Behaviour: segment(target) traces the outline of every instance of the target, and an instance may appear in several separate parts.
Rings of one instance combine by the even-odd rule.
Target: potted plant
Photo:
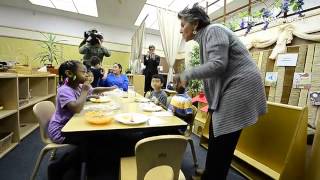
[[[191,80],[188,86],[191,93],[192,97],[196,96],[199,92],[203,91],[203,81],[199,80]],[[199,65],[200,65],[200,53],[199,46],[194,46],[192,51],[191,53],[191,57],[190,62],[189,62],[191,67],[195,67]]]
[[[56,40],[56,36],[50,33],[46,35],[42,33],[41,33],[43,36],[45,40],[43,41],[41,41],[40,45],[43,51],[39,53],[35,59],[40,61],[41,64],[46,65],[48,72],[55,74],[58,74],[58,70],[54,68],[53,63],[59,64],[59,59],[62,59],[62,49],[61,51],[62,46],[59,46],[59,43],[63,42],[65,40]]]

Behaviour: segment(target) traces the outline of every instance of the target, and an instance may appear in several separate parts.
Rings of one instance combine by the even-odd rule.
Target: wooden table
[[[137,125],[128,125],[122,124],[114,120],[110,123],[105,125],[95,125],[89,124],[86,120],[84,116],[85,111],[83,111],[79,114],[74,115],[62,129],[62,133],[65,137],[69,137],[76,136],[84,141],[82,145],[79,145],[81,149],[82,155],[81,175],[81,179],[86,179],[86,160],[87,162],[86,151],[87,145],[89,140],[85,137],[95,134],[96,135],[102,134],[101,135],[111,134],[120,134],[122,133],[127,134],[139,132],[154,132],[169,131],[174,130],[183,129],[187,127],[187,123],[180,119],[174,116],[160,117],[156,124],[149,121],[143,124]],[[114,114],[125,113],[141,113],[150,116],[153,114],[150,112],[144,112],[139,105],[139,103],[135,102],[135,98],[139,98],[143,97],[138,94],[137,93],[136,97],[131,97],[127,98],[117,97],[112,96],[114,101],[120,105],[120,110],[113,110]],[[88,103],[84,107],[95,105],[91,103]],[[108,106],[108,103],[104,104]]]
[[[85,110],[80,113],[73,116],[66,125],[62,128],[62,134],[66,137],[73,134],[83,134],[81,135],[87,134],[103,132],[104,133],[109,132],[111,133],[117,131],[133,132],[142,131],[156,130],[161,129],[176,129],[185,128],[187,125],[187,123],[175,116],[157,117],[162,120],[156,123],[158,124],[146,123],[138,125],[128,125],[122,124],[114,120],[110,123],[105,125],[95,125],[89,124],[86,120],[84,116]],[[120,109],[112,111],[114,114],[125,113],[139,113],[147,115],[152,117],[152,112],[144,112],[139,105],[140,103],[134,102],[134,98],[122,98],[120,97],[116,99],[120,104]],[[93,103],[88,103],[84,106],[91,106]],[[108,103],[104,104],[107,105]],[[139,97],[141,96],[136,96]]]

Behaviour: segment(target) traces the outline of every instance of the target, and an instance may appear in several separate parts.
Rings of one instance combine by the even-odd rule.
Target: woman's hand
[[[180,74],[176,74],[178,75],[175,75],[174,80],[176,84],[176,87],[182,86],[182,87],[186,88],[187,81],[183,79],[182,79]]]
[[[104,75],[102,79],[103,80],[107,79],[108,73],[104,73]]]

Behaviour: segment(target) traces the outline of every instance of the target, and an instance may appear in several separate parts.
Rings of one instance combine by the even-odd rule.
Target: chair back
[[[179,176],[179,172],[180,170],[183,157],[187,144],[187,140],[184,136],[178,135],[162,135],[160,136],[148,137],[137,142],[135,149],[136,156],[137,170],[137,180],[143,180],[149,171],[160,166],[168,166],[172,168],[173,176],[173,180],[178,180]]]
[[[46,144],[52,143],[52,141],[48,138],[47,133],[47,127],[50,120],[52,116],[55,111],[55,105],[50,101],[43,101],[38,103],[33,107],[33,111],[38,120],[40,127],[40,133],[42,141]]]

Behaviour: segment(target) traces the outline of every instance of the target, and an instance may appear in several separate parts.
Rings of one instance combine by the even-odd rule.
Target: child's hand
[[[91,87],[90,82],[89,81],[85,81],[83,85],[82,86],[82,91],[89,91]]]
[[[116,89],[119,87],[115,85],[113,86],[111,86],[110,89],[113,89],[111,90]]]

